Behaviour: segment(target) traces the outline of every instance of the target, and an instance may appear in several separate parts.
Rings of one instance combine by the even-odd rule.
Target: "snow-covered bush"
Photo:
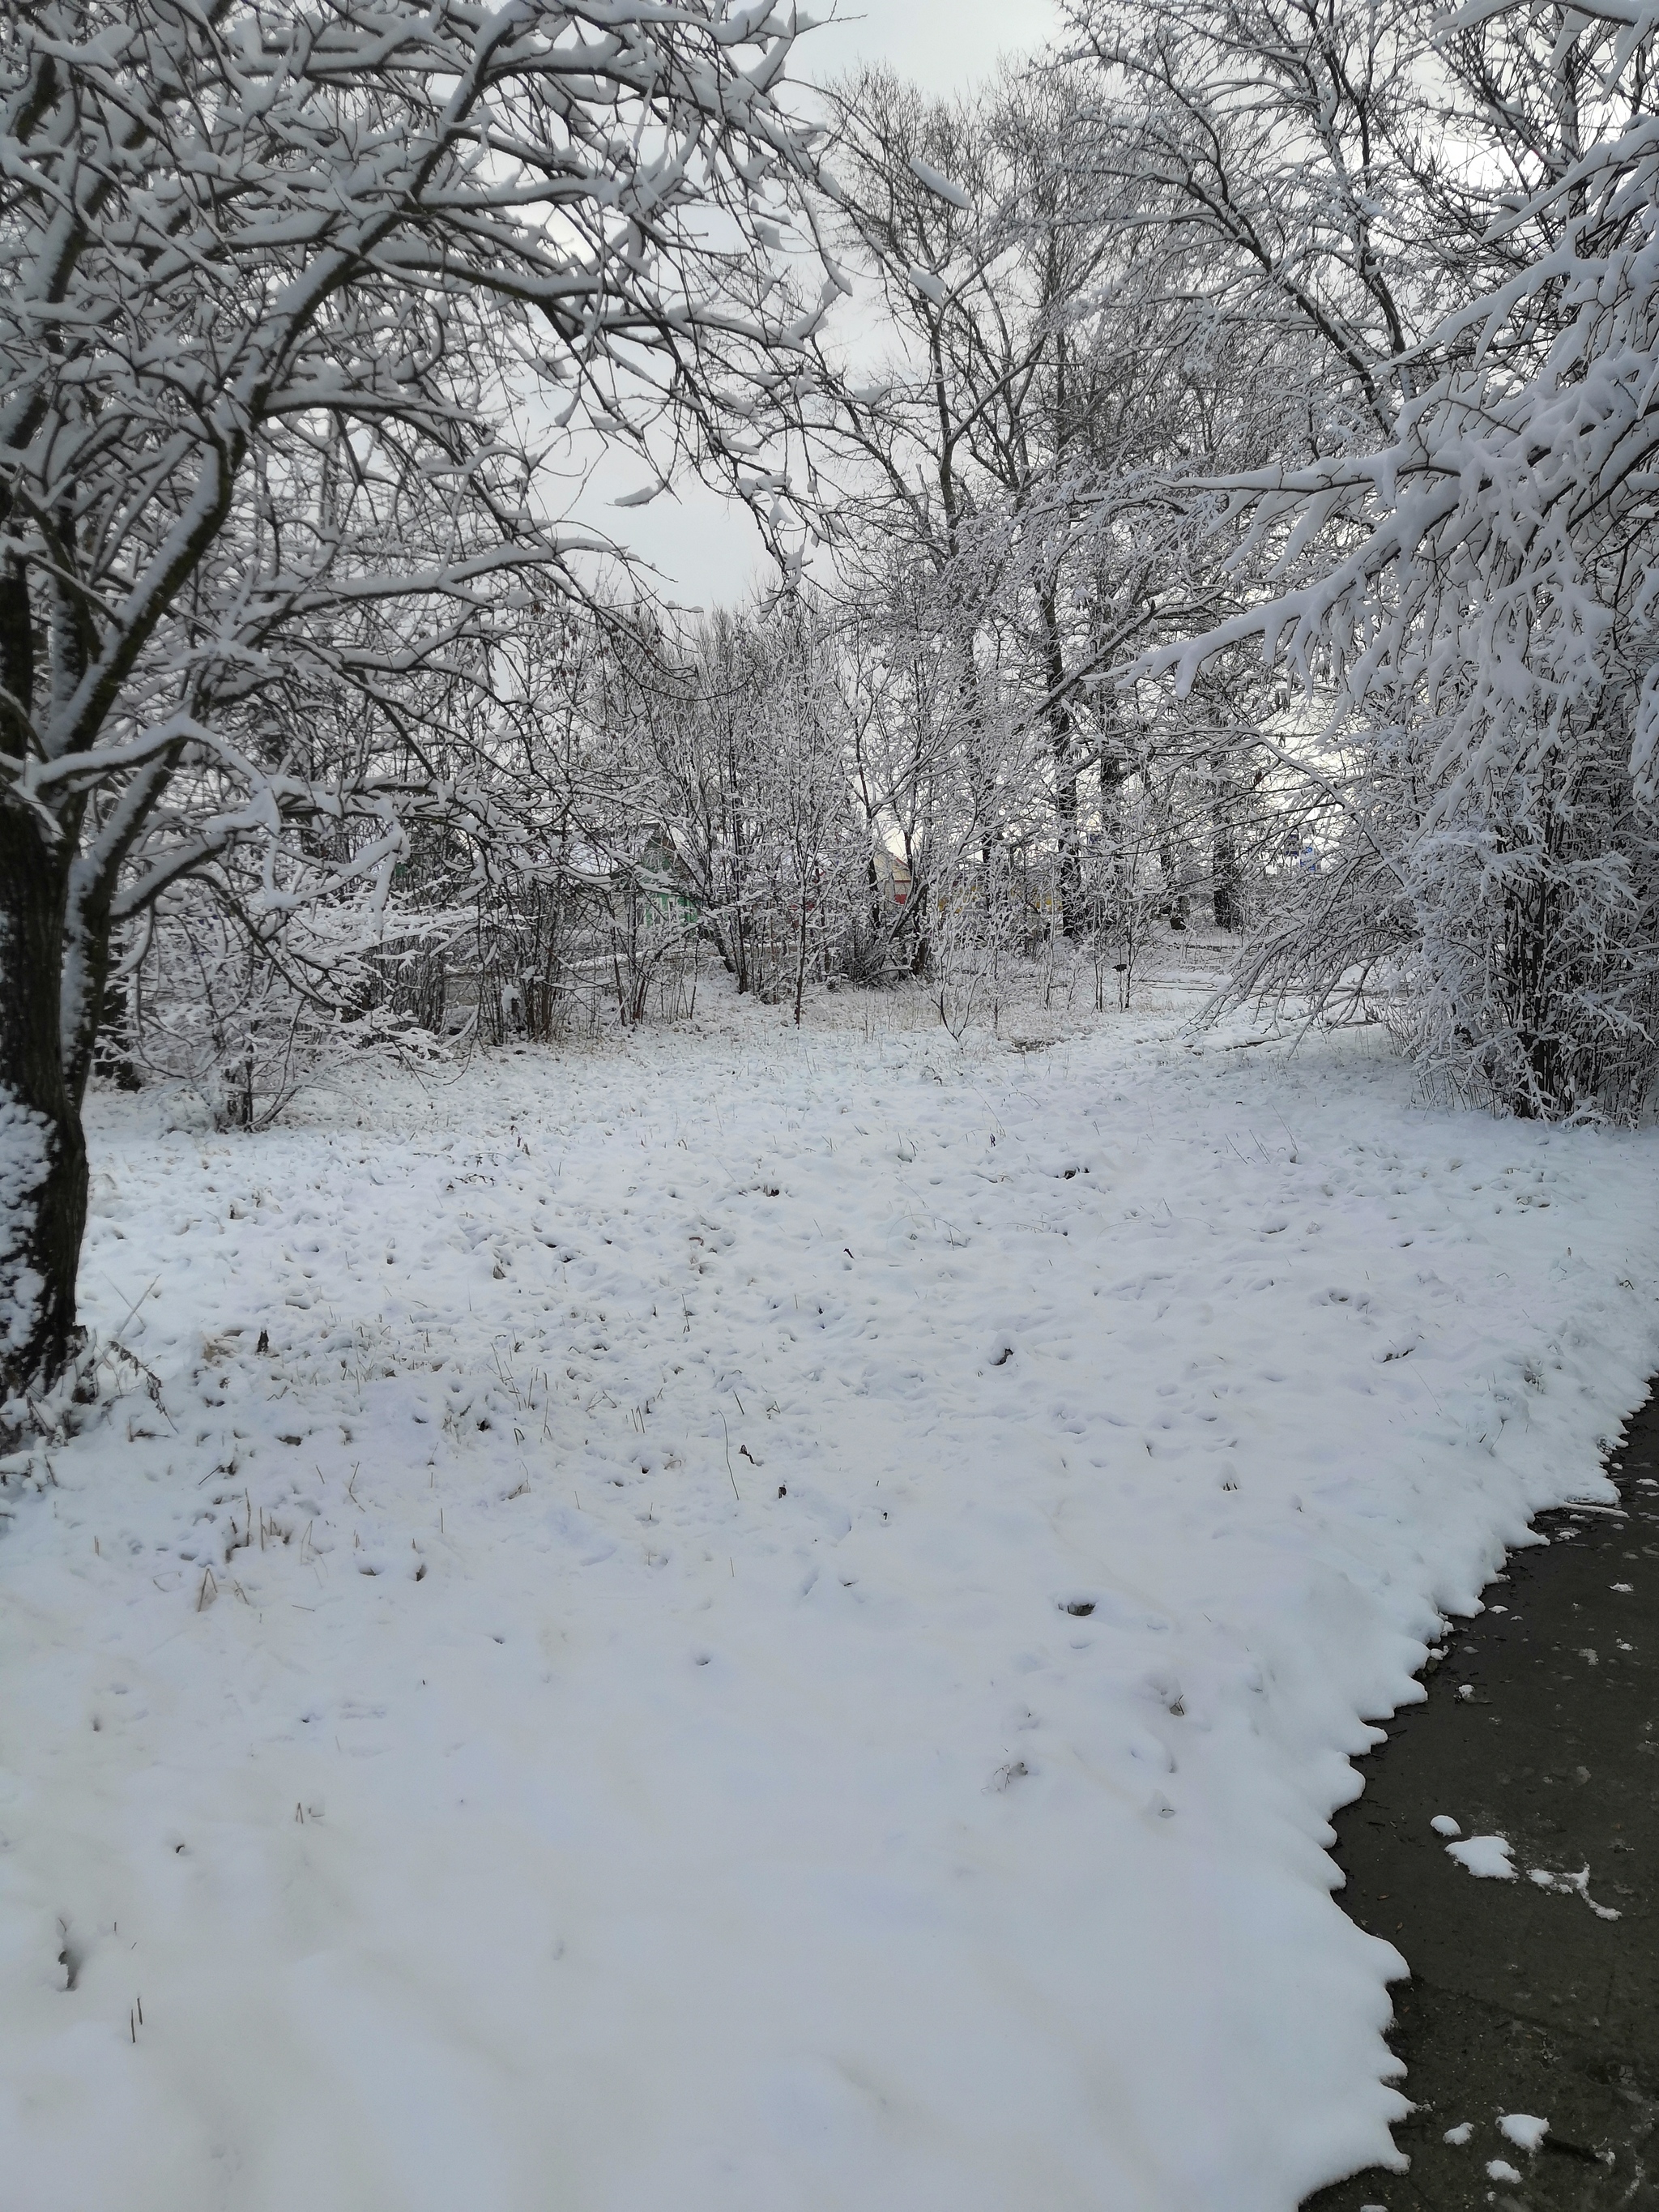
[[[387,945],[365,927],[362,914],[323,903],[262,916],[248,915],[215,877],[188,878],[155,908],[144,957],[132,980],[129,1031],[133,1058],[147,1074],[187,1085],[203,1099],[219,1129],[260,1130],[275,1121],[303,1089],[326,1080],[331,1072],[373,1050],[404,1060],[427,1060],[442,1054],[444,1041],[408,1012],[402,971],[434,959],[434,933],[403,934]]]

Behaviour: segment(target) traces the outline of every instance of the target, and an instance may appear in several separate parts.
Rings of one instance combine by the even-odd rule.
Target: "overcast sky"
[[[1032,52],[1055,32],[1059,18],[1051,0],[837,0],[836,16],[801,39],[795,50],[794,73],[813,82],[836,78],[869,63],[881,63],[938,95],[963,92],[991,73],[1000,58],[1018,58]],[[656,566],[671,596],[685,605],[710,605],[739,598],[765,565],[757,534],[747,514],[694,482],[681,484],[677,498],[659,497],[646,508],[618,513],[610,501],[645,481],[638,461],[619,459],[615,467],[602,465],[575,513],[591,519]]]
[[[842,74],[866,62],[882,62],[934,93],[947,94],[964,89],[990,72],[1000,57],[1029,54],[1057,28],[1057,14],[1048,0],[837,0],[835,20],[813,31],[799,46],[800,73],[816,81]]]

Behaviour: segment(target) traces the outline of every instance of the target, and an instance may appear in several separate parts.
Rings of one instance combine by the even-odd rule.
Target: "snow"
[[[1446,1845],[1447,1852],[1475,1877],[1515,1880],[1516,1872],[1510,1859],[1511,1846],[1503,1837],[1494,1835],[1474,1837]]]
[[[967,210],[971,204],[968,195],[962,188],[912,155],[908,165],[912,173],[928,191],[959,210]]]
[[[45,1282],[26,1259],[17,1224],[26,1218],[25,1202],[49,1172],[48,1123],[14,1093],[0,1088],[0,1350],[25,1341],[33,1324]]]
[[[1497,2124],[1500,2133],[1509,2141],[1528,2153],[1535,2153],[1541,2148],[1549,2127],[1547,2119],[1523,2113],[1509,2113],[1499,2116]]]
[[[1523,2178],[1521,2172],[1506,2160],[1496,2159],[1486,2162],[1486,2172],[1488,2179],[1496,2182],[1509,2184],[1519,2184]]]
[[[1430,1822],[1431,1828],[1442,1838],[1458,1838],[1462,1833],[1459,1823],[1449,1815],[1441,1814],[1433,1817]]]
[[[1148,1015],[1022,1054],[929,1030],[785,1030],[760,1011],[600,1053],[501,1055],[445,1085],[365,1073],[290,1127],[215,1139],[149,1095],[98,1101],[84,1300],[161,1378],[10,1481],[0,1559],[0,2118],[8,2211],[326,2212],[636,2212],[1143,2205],[1166,2212],[1285,2212],[1319,2182],[1397,2154],[1388,1984],[1406,1962],[1340,1911],[1328,1816],[1359,1788],[1352,1763],[1539,1507],[1610,1492],[1597,1459],[1654,1363],[1654,1143],[1430,1110],[1370,1037],[1242,1053]]]
[[[1472,2137],[1474,2124],[1465,2121],[1444,2131],[1443,2140],[1447,2144],[1460,2148],[1467,2145]]]
[[[1609,1921],[1617,1920],[1622,1917],[1618,1909],[1603,1906],[1592,1899],[1589,1893],[1589,1868],[1587,1864],[1577,1873],[1537,1868],[1529,1870],[1529,1880],[1539,1887],[1579,1897],[1598,1917]]]

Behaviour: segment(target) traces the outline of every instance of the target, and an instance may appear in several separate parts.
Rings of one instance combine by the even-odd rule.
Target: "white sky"
[[[836,16],[802,38],[795,49],[793,73],[810,82],[825,82],[869,63],[882,63],[937,95],[963,92],[991,73],[1000,58],[1029,55],[1056,33],[1059,17],[1051,0],[837,0]],[[619,459],[615,467],[601,463],[572,517],[589,520],[657,567],[668,595],[689,605],[708,605],[738,599],[766,566],[757,532],[748,514],[693,480],[678,485],[677,497],[660,496],[646,508],[618,512],[610,501],[645,483],[645,473],[637,460]]]
[[[1035,50],[1058,30],[1057,13],[1048,0],[837,0],[836,20],[813,31],[798,47],[800,74],[815,80],[843,74],[866,62],[882,62],[937,94],[961,91],[990,73],[1000,56],[1019,56]]]

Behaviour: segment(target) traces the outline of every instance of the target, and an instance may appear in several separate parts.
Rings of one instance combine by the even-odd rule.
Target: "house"
[[[872,858],[877,896],[882,906],[902,909],[908,903],[912,888],[911,871],[904,856],[878,842],[874,848]]]

